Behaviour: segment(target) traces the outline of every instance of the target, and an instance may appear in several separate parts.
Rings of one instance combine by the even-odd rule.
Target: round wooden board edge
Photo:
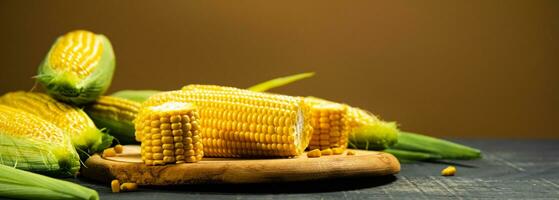
[[[319,158],[306,158],[305,154],[296,158],[276,159],[240,159],[205,161],[176,165],[154,166],[146,166],[140,163],[121,162],[105,159],[96,154],[90,157],[85,163],[86,167],[82,167],[80,175],[93,180],[108,183],[112,180],[117,179],[122,182],[135,182],[141,185],[174,185],[207,184],[254,183],[290,182],[301,181],[309,181],[327,179],[346,178],[370,176],[383,176],[397,174],[400,170],[400,164],[394,156],[388,153],[372,151],[354,150],[357,154],[351,156],[343,155],[323,156]]]

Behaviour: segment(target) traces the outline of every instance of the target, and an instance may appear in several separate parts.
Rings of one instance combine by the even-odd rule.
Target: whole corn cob
[[[288,157],[300,155],[308,145],[312,129],[310,125],[310,109],[303,98],[254,92],[230,87],[203,85],[188,85],[181,91],[174,91],[159,93],[150,97],[142,106],[152,106],[171,101],[192,103],[199,109],[202,139],[204,150],[204,156],[213,157]]]
[[[117,97],[107,96],[101,96],[95,103],[90,105],[85,108],[85,111],[93,121],[98,128],[106,128],[110,134],[116,138],[122,144],[130,144],[137,143],[134,139],[134,124],[133,122],[140,108],[140,103]]]
[[[146,165],[162,165],[168,163],[173,163],[196,162],[202,159],[203,155],[203,146],[200,134],[200,126],[198,122],[198,112],[192,104],[176,102],[168,102],[160,105],[147,107],[141,110],[136,121],[136,131],[140,133],[143,137],[141,140],[141,155],[142,159]]]
[[[54,176],[67,176],[74,175],[80,168],[79,157],[72,145],[70,139],[60,128],[49,122],[34,115],[18,109],[3,105],[0,105],[0,164],[11,166],[16,168]]]
[[[43,119],[52,123],[57,126],[70,136],[72,143],[76,148],[89,153],[93,153],[98,152],[108,147],[112,143],[113,137],[100,131],[84,111],[76,107],[59,102],[47,95],[42,93],[28,92],[19,91],[8,93],[0,97],[0,104],[20,109],[24,111],[38,116]]]
[[[109,86],[111,82],[115,66],[114,54],[110,42],[105,36],[82,30],[70,32],[58,38],[51,48],[46,57],[39,67],[37,79],[46,89],[48,93],[57,99],[63,101],[78,105],[82,105],[92,102],[105,92]]]

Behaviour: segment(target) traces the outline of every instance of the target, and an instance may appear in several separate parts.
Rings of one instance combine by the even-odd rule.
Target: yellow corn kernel
[[[322,150],[332,148],[342,148],[342,150],[346,148],[348,143],[348,134],[351,130],[350,122],[347,115],[348,113],[349,106],[315,98],[307,97],[306,102],[311,105],[311,113],[312,119],[311,124],[313,128],[312,138],[309,145],[309,149],[318,149]]]
[[[143,137],[141,141],[141,157],[146,165],[163,165],[169,163],[197,162],[203,158],[203,146],[200,137],[200,128],[198,124],[198,112],[192,104],[176,102],[169,102],[156,106],[146,107],[140,111],[136,120],[137,127],[136,132],[141,134]]]
[[[327,156],[328,155],[332,155],[333,153],[332,149],[328,148],[328,149],[321,150],[321,154]]]
[[[102,157],[115,157],[116,155],[115,149],[113,148],[108,148],[104,150],[103,149]]]
[[[350,156],[355,155],[357,154],[353,151],[351,150],[348,150],[346,155]]]
[[[133,191],[137,190],[138,187],[136,183],[126,182],[127,183],[122,183],[120,186],[120,190],[124,192]]]
[[[119,144],[114,146],[114,151],[118,154],[122,153],[123,151],[123,146]]]
[[[338,155],[343,154],[344,150],[343,148],[332,148],[332,151],[334,155]]]
[[[205,85],[188,85],[181,91],[174,91],[161,93],[151,96],[142,106],[150,106],[172,101],[195,103],[201,114],[194,117],[200,121],[196,126],[200,126],[203,137],[199,138],[204,145],[204,156],[213,157],[290,157],[300,155],[308,145],[312,129],[310,125],[310,109],[303,98],[255,92],[229,87]]]
[[[112,180],[111,183],[111,189],[113,193],[117,193],[120,192],[120,184],[119,180],[115,179],[116,180]]]
[[[449,166],[447,167],[441,171],[441,175],[444,176],[454,176],[457,170],[456,169],[454,166]]]
[[[313,150],[312,150],[307,153],[307,157],[312,158],[321,157],[322,154],[320,150],[319,149],[315,149]]]

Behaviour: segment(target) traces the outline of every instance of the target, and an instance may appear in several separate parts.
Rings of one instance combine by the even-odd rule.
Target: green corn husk
[[[294,82],[314,76],[315,72],[305,72],[307,73],[303,73],[282,77],[281,77],[266,81],[248,88],[247,89],[252,91],[261,92],[267,91],[274,88],[283,86],[288,84]]]
[[[74,175],[79,171],[80,165],[79,157],[77,153],[70,144],[64,145],[55,144],[43,141],[24,138],[20,138],[12,137],[0,132],[0,164],[14,167],[23,170],[30,171],[50,176],[59,177],[69,177]]]
[[[151,96],[158,93],[162,92],[163,91],[153,90],[121,90],[110,95],[110,96],[122,98],[141,103],[148,99]]]
[[[58,38],[51,48],[43,61],[40,65],[38,71],[37,79],[46,89],[48,94],[61,101],[67,102],[76,105],[83,105],[94,101],[107,90],[111,83],[115,67],[115,58],[112,46],[109,40],[103,35],[94,35],[101,43],[102,49],[100,53],[100,58],[96,59],[93,69],[86,77],[81,77],[75,73],[81,73],[79,68],[75,63],[83,63],[86,56],[76,56],[79,55],[86,55],[86,48],[93,46],[86,42],[75,42],[69,45],[68,51],[63,58],[54,58],[50,56],[56,48],[66,44],[64,38],[74,34],[83,33],[94,34],[86,31],[74,31]],[[55,61],[62,63],[63,67],[57,69],[53,67]],[[85,47],[77,49],[77,46]]]
[[[398,160],[402,161],[411,162],[416,161],[437,160],[441,159],[443,158],[439,155],[432,154],[420,152],[410,151],[405,150],[393,149],[389,148],[391,149],[387,149],[383,150],[383,151],[391,154],[398,158]]]
[[[477,149],[462,145],[452,142],[428,136],[414,133],[406,132],[400,132],[398,138],[398,142],[390,149],[402,150],[432,154],[440,156],[440,159],[475,159],[481,157],[481,151]]]
[[[37,199],[46,200],[98,200],[99,198],[98,193],[93,190],[70,182],[64,181],[33,173],[20,170],[4,165],[0,165],[0,197],[3,197],[17,199],[26,199],[33,200]]]

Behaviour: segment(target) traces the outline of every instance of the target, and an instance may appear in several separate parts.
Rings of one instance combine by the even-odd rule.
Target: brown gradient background
[[[481,1],[470,1],[228,1],[99,1],[84,3],[73,1],[0,1],[0,8],[0,86],[0,93],[16,90],[29,90],[32,86],[36,68],[57,36],[74,29],[86,29],[107,35],[114,45],[117,58],[117,68],[110,93],[121,89],[176,89],[187,83],[206,83],[246,87],[269,78],[301,72],[316,71],[316,77],[273,91],[293,95],[312,95],[343,102],[368,109],[388,120],[397,120],[403,129],[444,137],[481,138],[559,138],[557,126],[559,109],[559,1]]]

